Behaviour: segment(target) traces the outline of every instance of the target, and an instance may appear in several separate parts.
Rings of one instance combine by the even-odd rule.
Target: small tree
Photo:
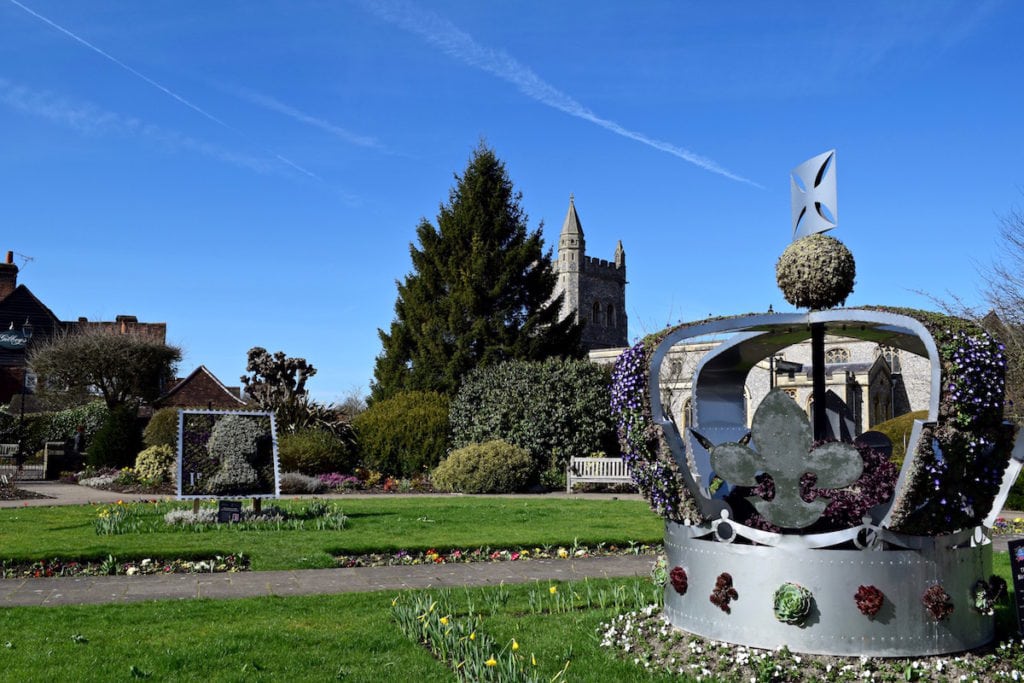
[[[126,404],[156,399],[174,376],[181,354],[180,348],[132,332],[124,333],[103,329],[88,329],[57,336],[47,343],[33,349],[29,356],[29,364],[33,371],[42,380],[39,385],[41,393],[85,390],[99,392],[110,409]]]
[[[246,395],[262,410],[273,412],[277,421],[278,430],[291,431],[301,425],[303,415],[309,412],[306,406],[312,403],[307,397],[306,381],[317,373],[317,369],[303,358],[288,357],[281,350],[272,354],[262,347],[253,347],[248,352],[246,371],[251,374],[241,376],[240,380],[245,388]]]
[[[435,392],[405,391],[385,400],[375,402],[353,421],[362,460],[366,467],[391,475],[410,477],[433,469],[448,451],[448,439],[449,402],[446,396]]]

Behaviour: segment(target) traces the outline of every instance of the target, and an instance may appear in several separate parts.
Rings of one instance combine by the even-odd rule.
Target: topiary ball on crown
[[[842,305],[854,288],[856,271],[853,255],[845,245],[837,239],[820,233],[816,233],[796,240],[788,246],[778,260],[776,266],[776,276],[777,282],[787,302],[797,307],[815,310],[829,309]]]

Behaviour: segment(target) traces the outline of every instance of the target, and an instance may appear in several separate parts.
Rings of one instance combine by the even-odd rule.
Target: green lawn
[[[453,681],[452,673],[420,646],[404,636],[389,616],[393,592],[286,598],[258,598],[228,601],[153,602],[140,604],[49,608],[13,608],[0,610],[0,679],[15,681],[129,681],[142,676],[161,681],[343,680],[376,682],[398,680]],[[538,674],[547,682],[569,662],[567,681],[658,681],[629,663],[618,660],[610,650],[599,648],[598,625],[612,616],[611,609],[540,615],[527,614],[527,593],[538,588],[534,585],[507,587],[508,601],[483,621],[482,628],[502,644],[515,637],[525,658],[536,657]],[[471,600],[479,611],[497,589],[453,590],[451,602],[463,607]],[[644,579],[593,582],[595,586],[630,585]]]
[[[664,523],[643,501],[542,498],[412,497],[393,498],[383,497],[333,500],[350,519],[345,530],[242,530],[227,525],[200,533],[158,525],[169,504],[134,504],[148,532],[101,536],[93,528],[100,506],[46,507],[0,509],[0,560],[31,561],[50,559],[98,560],[112,555],[122,560],[147,558],[188,559],[242,552],[251,558],[254,570],[334,567],[332,555],[407,549],[495,548],[607,543],[661,543]],[[282,507],[302,508],[309,501],[279,501]]]
[[[116,605],[0,609],[0,680],[35,681],[55,680],[128,681],[143,678],[165,681],[340,680],[356,681],[453,680],[450,670],[402,633],[390,616],[397,591],[289,598],[267,597],[225,601],[169,601]],[[385,498],[341,500],[352,524],[345,531],[244,531],[230,528],[202,533],[165,531],[98,537],[93,530],[95,507],[27,508],[0,510],[4,558],[143,556],[177,557],[239,551],[252,555],[256,569],[329,565],[331,553],[407,548],[499,547],[635,541],[658,542],[662,535],[662,522],[639,501],[508,498]],[[501,645],[516,640],[525,662],[536,657],[538,680],[551,681],[570,663],[561,681],[668,681],[668,676],[650,675],[599,645],[598,625],[617,614],[614,608],[537,613],[537,595],[546,596],[548,585],[527,584],[497,588],[463,589],[434,593],[459,619],[471,610],[487,614],[479,628]],[[588,589],[650,590],[649,579],[590,581]],[[1015,629],[1013,611],[1006,605],[997,614],[997,633],[1003,638]],[[1009,581],[1009,558],[1005,552],[994,555],[994,570]],[[559,583],[560,595],[572,594],[573,586]],[[151,506],[146,514],[155,520],[160,506]]]

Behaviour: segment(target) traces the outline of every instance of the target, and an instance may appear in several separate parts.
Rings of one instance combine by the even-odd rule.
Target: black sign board
[[[1011,540],[1008,544],[1008,548],[1010,559],[1013,584],[1018,630],[1024,634],[1024,539]]]
[[[218,523],[229,523],[241,521],[242,509],[242,501],[220,500],[218,510]]]

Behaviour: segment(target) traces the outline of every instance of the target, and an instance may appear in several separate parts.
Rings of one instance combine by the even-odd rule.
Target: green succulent
[[[787,582],[780,586],[774,593],[774,614],[779,621],[789,624],[801,625],[809,615],[813,604],[813,595],[809,590],[797,584]]]
[[[776,268],[777,283],[789,304],[815,310],[828,309],[843,304],[853,290],[856,272],[855,262],[851,253],[839,240],[821,233],[817,233],[797,240],[789,245],[777,261]]]

